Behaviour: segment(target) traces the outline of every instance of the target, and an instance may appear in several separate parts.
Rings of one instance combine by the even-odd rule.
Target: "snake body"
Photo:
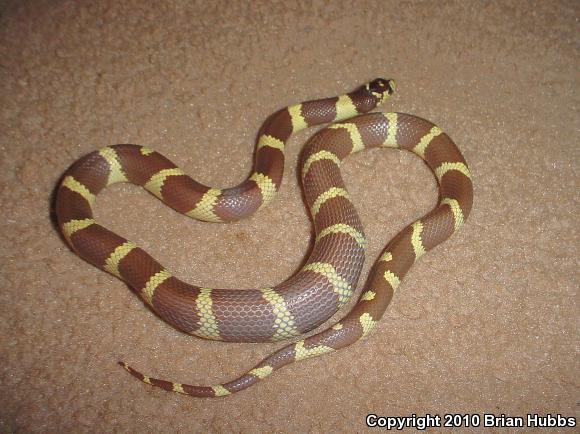
[[[225,396],[248,387],[289,363],[334,351],[351,344],[369,333],[383,314],[402,278],[420,256],[452,235],[465,221],[472,207],[472,186],[470,173],[463,157],[449,137],[429,121],[403,113],[366,113],[385,101],[394,90],[393,80],[376,79],[347,94],[332,98],[309,101],[282,109],[270,116],[258,134],[254,166],[251,175],[239,185],[228,189],[210,188],[195,181],[162,155],[145,147],[134,145],[109,146],[82,157],[67,170],[57,191],[55,206],[59,226],[67,242],[76,253],[90,263],[122,279],[164,320],[184,332],[208,339],[241,342],[272,341],[295,338],[299,340],[284,347],[235,380],[214,386],[195,386],[151,378],[120,362],[125,369],[144,382],[168,390],[198,397]],[[314,225],[315,242],[306,264],[295,274],[275,287],[244,290],[207,288],[188,284],[175,277],[141,248],[97,223],[92,216],[96,195],[108,185],[121,182],[130,182],[143,187],[174,209],[196,219],[213,222],[230,222],[246,217],[271,201],[281,184],[284,166],[284,146],[291,134],[310,126],[336,122],[314,135],[306,144],[300,160],[303,189]],[[404,148],[421,157],[435,174],[441,191],[438,205],[429,213],[405,228],[389,242],[374,265],[359,301],[344,318],[327,330],[303,339],[297,338],[323,323],[352,297],[364,262],[366,241],[362,225],[341,177],[340,162],[349,155],[370,147]]]

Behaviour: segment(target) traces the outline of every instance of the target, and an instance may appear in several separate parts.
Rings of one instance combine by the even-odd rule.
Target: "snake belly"
[[[151,378],[120,361],[123,367],[143,382],[176,392],[199,397],[225,396],[248,387],[289,363],[331,352],[351,344],[369,333],[383,314],[402,278],[420,256],[452,235],[463,223],[471,211],[473,193],[470,173],[464,158],[450,138],[430,122],[412,115],[399,113],[366,113],[385,101],[394,91],[393,80],[376,79],[347,94],[332,98],[309,101],[282,109],[269,117],[258,134],[253,172],[238,186],[225,189],[210,188],[197,182],[156,151],[137,145],[109,146],[79,159],[64,174],[56,195],[55,210],[60,229],[71,248],[86,261],[122,279],[164,320],[184,332],[208,339],[238,342],[273,341],[296,338],[320,325],[351,299],[357,284],[365,257],[366,241],[363,228],[340,174],[340,162],[349,155],[367,148],[380,147],[406,149],[421,157],[436,176],[440,193],[438,205],[429,213],[405,228],[389,242],[374,265],[358,302],[344,318],[327,330],[285,346],[233,381],[211,386],[196,386]],[[303,191],[314,223],[315,243],[304,266],[287,280],[274,287],[242,290],[208,288],[185,283],[174,276],[141,248],[97,223],[92,216],[96,195],[108,185],[125,181],[140,185],[177,211],[199,220],[214,222],[230,222],[246,217],[271,201],[281,184],[284,167],[284,146],[290,135],[307,127],[336,121],[307,141],[300,160]]]

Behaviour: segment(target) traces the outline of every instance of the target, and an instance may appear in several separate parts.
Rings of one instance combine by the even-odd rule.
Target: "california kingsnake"
[[[88,262],[118,277],[135,289],[144,301],[163,319],[184,332],[208,339],[241,342],[271,341],[295,338],[323,323],[352,297],[364,262],[366,240],[361,223],[341,177],[340,162],[349,155],[373,146],[406,149],[421,157],[434,173],[439,183],[440,195],[438,205],[430,212],[404,229],[389,242],[376,262],[357,304],[344,318],[327,330],[285,346],[236,380],[215,386],[194,386],[150,378],[121,363],[132,375],[149,384],[177,392],[200,397],[225,396],[248,387],[290,362],[328,353],[351,344],[370,332],[382,316],[402,278],[419,257],[446,239],[462,225],[471,210],[473,193],[470,173],[463,157],[451,139],[432,123],[409,114],[393,113],[366,113],[385,101],[394,90],[393,80],[376,79],[348,94],[289,106],[273,114],[263,125],[258,136],[253,173],[238,186],[222,190],[205,186],[195,181],[162,155],[145,147],[134,145],[114,145],[88,154],[73,164],[64,175],[58,189],[55,206],[59,227],[72,249]],[[310,126],[332,122],[308,141],[302,153],[300,165],[304,194],[314,223],[315,243],[307,261],[300,271],[275,287],[244,290],[197,287],[179,280],[139,247],[95,222],[93,212],[96,195],[109,184],[129,182],[142,186],[174,209],[196,219],[213,222],[229,222],[248,216],[272,200],[281,184],[284,165],[284,146],[291,134]]]

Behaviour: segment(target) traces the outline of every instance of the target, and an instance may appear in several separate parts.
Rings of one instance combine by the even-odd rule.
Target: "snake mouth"
[[[367,89],[378,99],[380,103],[384,102],[389,96],[393,94],[396,88],[395,81],[391,79],[376,78],[367,85]]]

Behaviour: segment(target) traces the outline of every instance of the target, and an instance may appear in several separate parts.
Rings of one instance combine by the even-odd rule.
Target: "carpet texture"
[[[362,432],[368,412],[388,416],[477,412],[516,415],[538,412],[579,417],[580,379],[578,285],[579,146],[578,3],[509,1],[405,2],[122,1],[94,2],[52,1],[7,1],[0,5],[0,198],[2,205],[0,260],[0,432]],[[136,381],[116,364],[122,359],[148,374],[186,383],[209,384],[232,379],[284,344],[226,344],[195,339],[163,323],[120,281],[82,261],[67,248],[50,218],[52,193],[62,172],[77,158],[97,148],[114,143],[138,143],[158,150],[204,184],[222,187],[238,184],[250,171],[255,134],[269,113],[294,102],[344,93],[377,76],[397,79],[398,92],[381,110],[413,113],[439,124],[461,148],[472,170],[475,190],[474,211],[465,226],[447,242],[426,255],[411,269],[378,327],[366,339],[337,353],[291,365],[251,389],[221,400],[199,400],[153,388]],[[312,241],[310,221],[302,201],[296,167],[297,155],[313,129],[294,135],[287,147],[287,165],[282,189],[270,206],[240,223],[221,225],[197,222],[176,213],[133,185],[114,185],[99,196],[96,217],[114,231],[140,244],[179,278],[209,287],[263,287],[278,283],[294,272],[307,254]],[[403,227],[432,208],[437,200],[436,181],[426,166],[409,152],[373,149],[349,158],[343,166],[344,177],[370,241],[360,291],[370,266],[387,241]]]

